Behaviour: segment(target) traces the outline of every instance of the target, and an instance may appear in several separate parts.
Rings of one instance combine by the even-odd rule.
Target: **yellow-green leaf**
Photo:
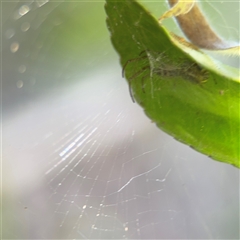
[[[127,79],[136,102],[142,106],[146,114],[160,128],[180,141],[205,154],[216,160],[234,165],[240,167],[239,159],[240,137],[240,92],[238,74],[238,69],[230,68],[211,59],[206,55],[197,50],[189,48],[184,49],[173,42],[169,32],[159,25],[156,19],[146,10],[134,0],[124,0],[120,1],[110,0],[106,0],[107,24],[111,35],[111,39],[114,47],[120,56],[121,65],[124,67],[124,72]],[[222,71],[218,71],[220,67]]]

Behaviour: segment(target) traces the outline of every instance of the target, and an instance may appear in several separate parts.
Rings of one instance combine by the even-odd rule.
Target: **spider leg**
[[[142,51],[139,55],[139,57],[131,59],[128,60],[124,65],[122,69],[122,77],[124,77],[125,70],[127,66],[129,63],[144,59],[148,58],[148,56],[147,55],[141,56],[145,51],[146,50]]]
[[[131,99],[132,99],[133,103],[135,103],[135,102],[132,91],[131,84],[129,82],[129,91]]]
[[[132,99],[133,102],[135,102],[134,99],[131,86],[132,80],[134,79],[144,72],[146,70],[151,68],[149,67],[151,66],[147,65],[142,68],[132,76],[129,78],[129,89],[130,95]],[[146,78],[147,75],[145,75],[142,79],[142,84],[143,82],[143,78]],[[145,92],[143,87],[142,85],[143,92]]]
[[[142,92],[145,93],[145,88],[144,83],[145,77],[146,79],[149,75],[147,73],[146,75],[142,77],[141,81],[142,85]]]
[[[151,66],[147,65],[143,67],[137,72],[133,74],[135,75],[133,75],[129,78],[129,82],[130,81],[137,77],[145,71],[146,70],[151,68],[149,67]]]

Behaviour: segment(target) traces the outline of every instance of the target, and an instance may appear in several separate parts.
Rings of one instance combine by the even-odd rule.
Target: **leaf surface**
[[[213,60],[200,51],[190,48],[184,49],[185,46],[181,46],[173,41],[169,32],[158,24],[157,20],[145,9],[135,1],[124,0],[120,1],[106,0],[107,25],[111,34],[112,44],[120,56],[120,61],[136,102],[142,106],[146,114],[159,128],[168,133],[178,140],[190,146],[196,150],[207,155],[216,160],[234,165],[240,168],[239,157],[240,115],[239,111],[240,107],[239,74],[238,70],[224,65]]]

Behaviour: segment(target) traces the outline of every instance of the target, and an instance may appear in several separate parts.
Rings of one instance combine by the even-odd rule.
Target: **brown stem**
[[[230,47],[228,43],[221,39],[213,30],[198,7],[197,3],[195,3],[191,10],[187,13],[183,15],[180,15],[176,17],[177,20],[179,25],[186,36],[193,44],[200,48],[208,49],[210,50],[225,49]],[[179,0],[168,0],[169,4],[171,7],[175,5],[178,1]]]

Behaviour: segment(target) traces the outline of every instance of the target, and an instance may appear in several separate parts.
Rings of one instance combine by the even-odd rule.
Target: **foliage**
[[[207,155],[216,160],[234,165],[240,168],[239,157],[239,137],[240,127],[239,104],[239,79],[237,79],[238,71],[232,68],[224,66],[212,60],[206,55],[199,50],[190,47],[186,52],[185,47],[171,41],[172,38],[169,32],[159,24],[155,18],[145,9],[135,1],[124,0],[120,1],[106,0],[106,12],[108,16],[107,23],[111,36],[112,44],[120,56],[121,65],[124,67],[124,72],[130,86],[130,90],[133,94],[134,98],[143,108],[148,117],[161,129],[174,137],[178,140],[190,146],[196,150]],[[221,73],[218,67],[221,65]]]

